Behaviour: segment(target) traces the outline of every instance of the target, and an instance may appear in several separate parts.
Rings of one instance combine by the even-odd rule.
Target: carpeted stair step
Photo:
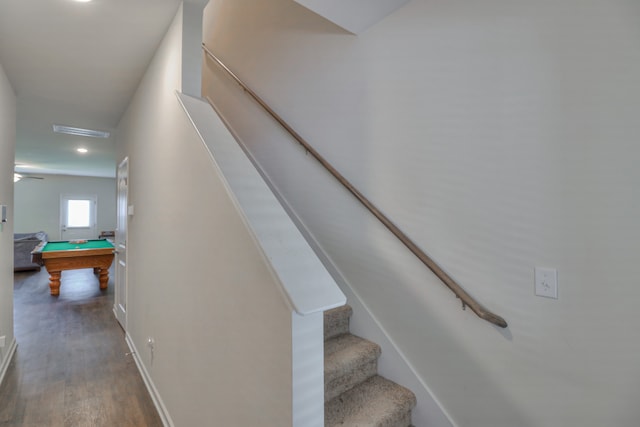
[[[377,344],[349,333],[349,325],[352,308],[346,305],[324,313],[325,359],[325,427],[411,427],[411,411],[416,404],[415,395],[409,390],[395,383],[377,375],[377,363],[381,350]]]
[[[377,374],[377,361],[382,349],[377,344],[351,334],[342,334],[325,341],[324,360],[325,402],[330,400],[360,383]]]
[[[416,404],[415,395],[409,390],[397,384],[376,375],[348,391],[325,403],[325,427],[337,426],[364,427],[406,427],[411,426],[411,410]]]
[[[340,307],[326,311],[324,314],[324,337],[325,341],[332,338],[349,332],[349,320],[352,314],[352,308],[348,304]]]

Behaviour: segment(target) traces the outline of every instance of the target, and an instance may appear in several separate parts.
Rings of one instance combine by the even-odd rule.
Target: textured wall
[[[179,103],[175,91],[181,89],[182,10],[180,10],[151,63],[118,128],[118,159],[129,157],[129,204],[134,206],[134,215],[129,217],[127,247],[128,284],[127,327],[141,359],[170,415],[175,426],[237,425],[284,426],[291,424],[291,309],[272,275],[204,147]],[[146,344],[148,336],[155,339],[155,350],[153,360]]]
[[[415,0],[356,38],[290,1],[212,0],[205,11],[205,43],[367,196],[480,301],[506,318],[511,327],[502,331],[459,309],[459,303],[450,293],[322,170],[211,63],[206,63],[203,90],[213,98],[227,120],[343,276],[458,426],[636,426],[640,413],[634,398],[640,390],[638,314],[640,229],[639,170],[637,166],[640,103],[640,8],[635,1],[570,0],[530,3],[489,0],[475,1]],[[557,267],[560,286],[558,301],[533,296],[534,266]]]

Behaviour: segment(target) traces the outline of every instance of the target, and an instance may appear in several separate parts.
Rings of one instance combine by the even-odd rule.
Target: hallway
[[[113,271],[110,271],[109,289],[102,293],[91,269],[63,271],[60,297],[49,296],[48,275],[44,268],[39,272],[20,272],[14,274],[14,307],[15,333],[18,346],[0,390],[0,426],[52,427],[125,426],[163,426],[132,357],[126,354],[129,350],[126,344],[123,331],[117,323],[113,314]]]

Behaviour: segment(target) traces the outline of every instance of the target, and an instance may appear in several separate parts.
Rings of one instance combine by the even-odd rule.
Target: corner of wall
[[[408,0],[378,0],[374,1],[368,0],[295,0],[296,2],[353,34],[359,34],[375,24],[408,2]]]
[[[189,2],[183,3],[182,18],[182,93],[201,98],[202,62],[202,52],[201,48],[202,40],[204,4]]]
[[[10,343],[9,347],[0,348],[0,382],[1,382],[15,348],[13,317],[13,234],[14,228],[13,224],[14,216],[13,212],[14,186],[12,175],[14,167],[15,148],[16,109],[15,93],[0,64],[0,205],[6,205],[8,221],[0,224],[0,253],[4,254],[0,259],[0,336],[4,336],[5,343]]]

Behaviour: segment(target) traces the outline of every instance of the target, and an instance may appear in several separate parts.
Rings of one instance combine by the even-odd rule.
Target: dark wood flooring
[[[0,426],[51,427],[158,426],[162,424],[133,359],[125,342],[124,334],[113,314],[113,271],[111,272],[108,291],[100,291],[97,278],[90,269],[63,272],[60,297],[52,297],[49,293],[47,271],[43,268],[41,272],[22,272],[14,274],[14,307],[15,333],[18,346],[0,390]]]

